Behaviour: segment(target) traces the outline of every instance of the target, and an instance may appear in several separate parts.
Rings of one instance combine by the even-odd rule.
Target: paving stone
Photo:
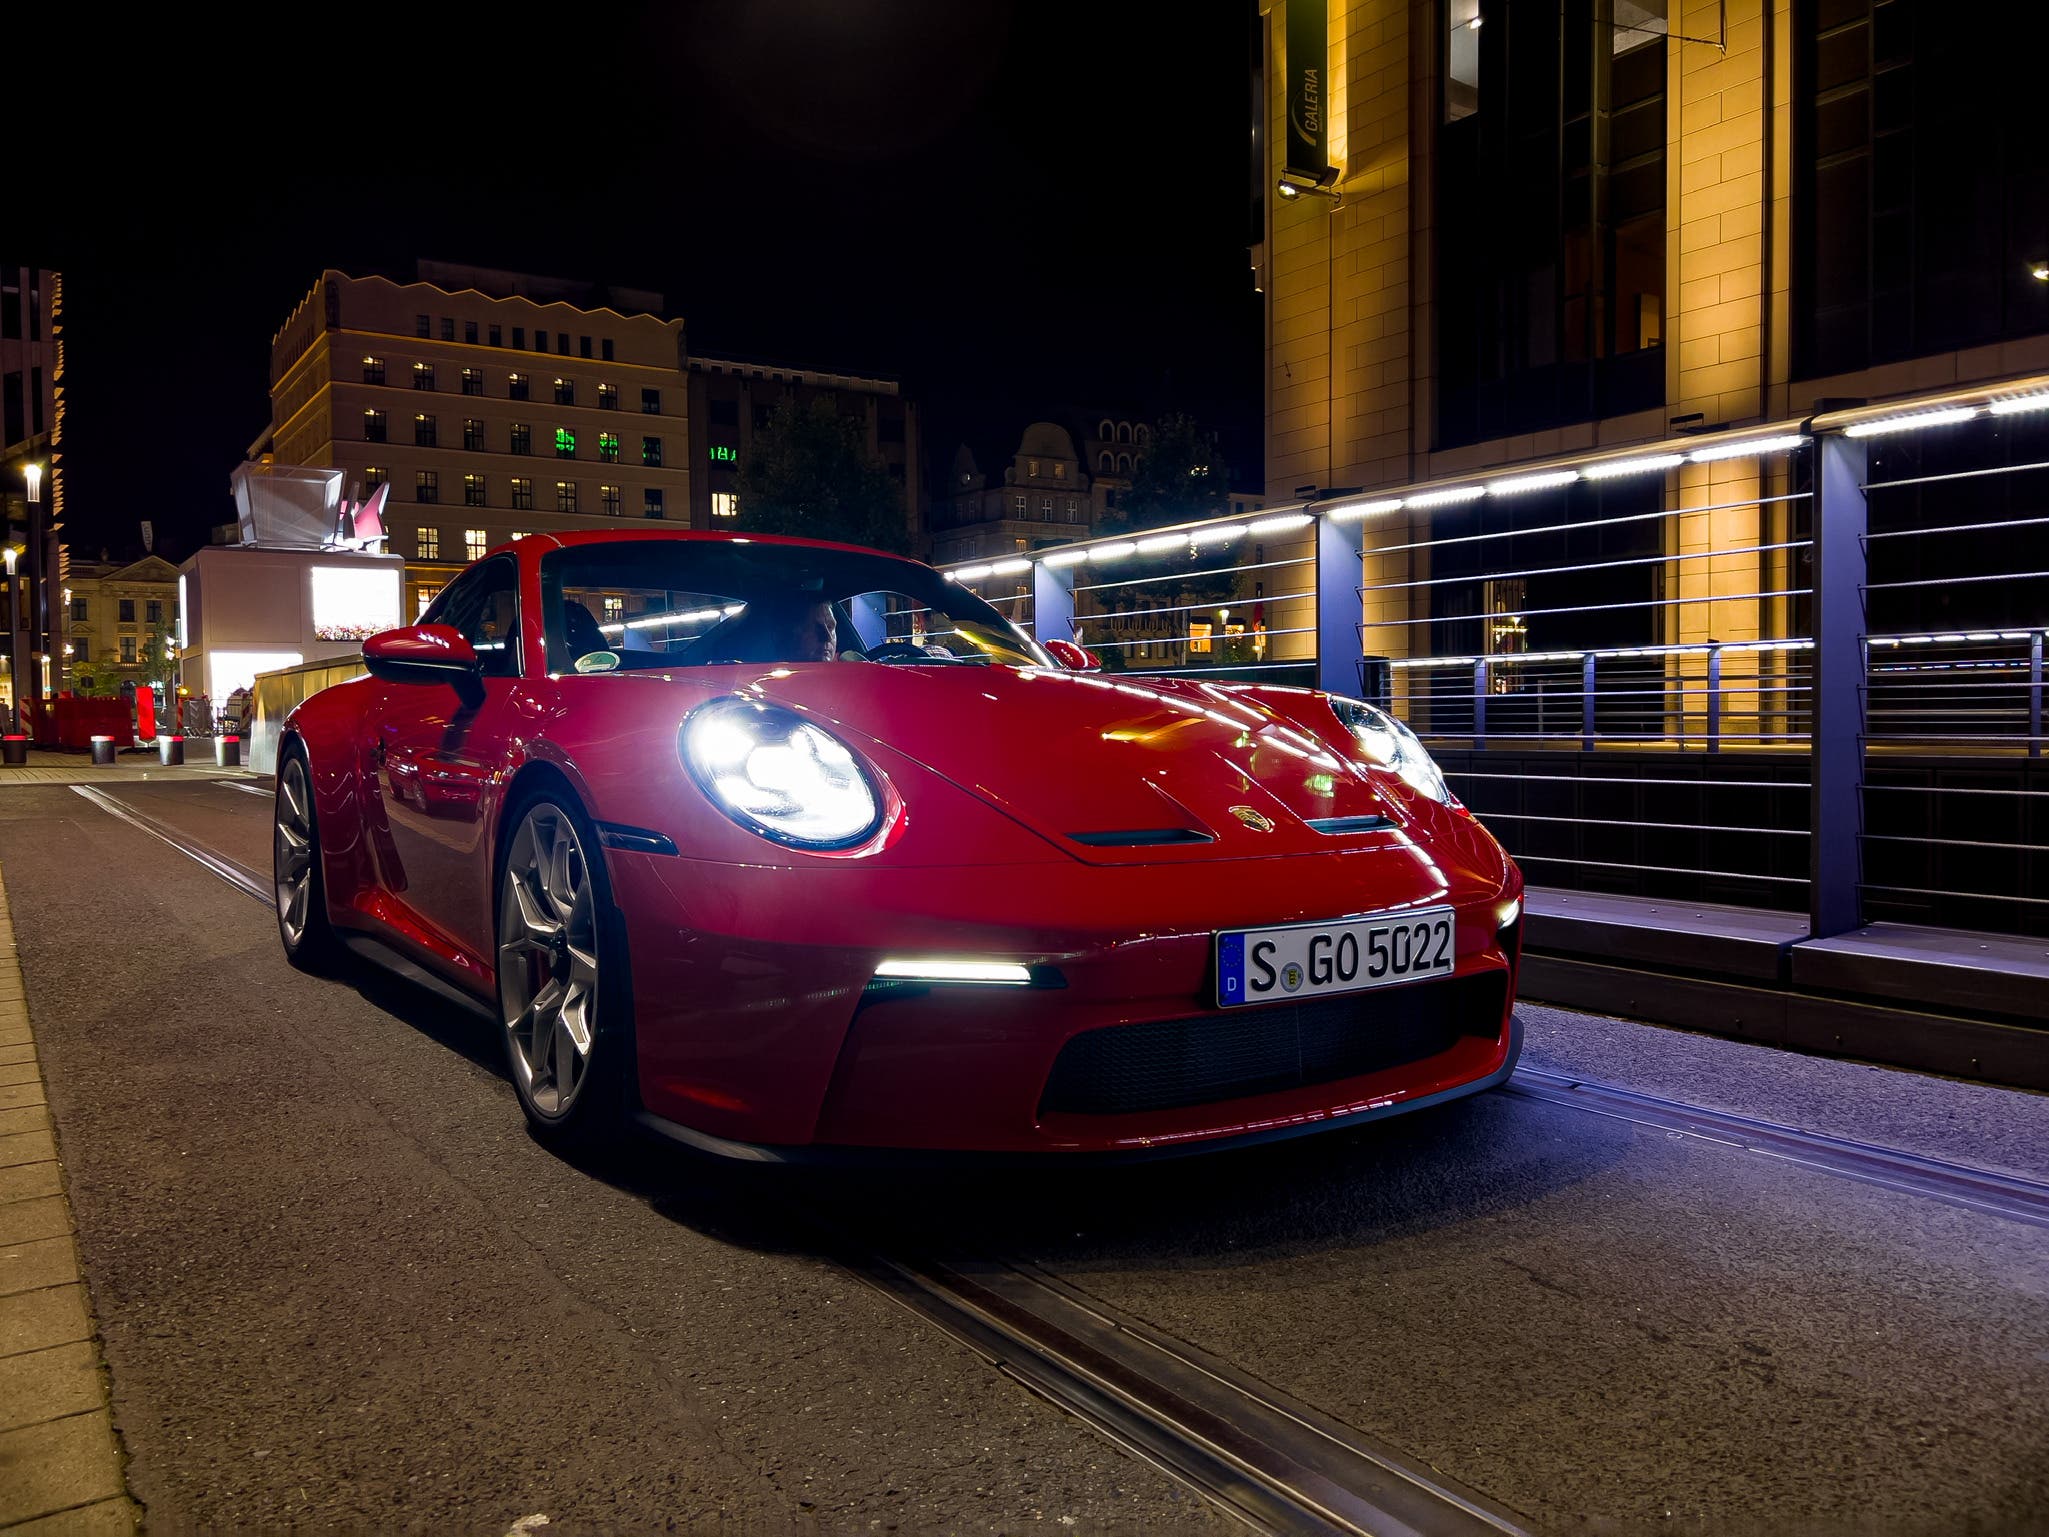
[[[91,1338],[92,1328],[83,1285],[73,1284],[47,1287],[0,1298],[0,1357],[40,1350]]]
[[[46,1107],[39,1104],[13,1108],[0,1109],[0,1136],[48,1128],[50,1123]]]
[[[19,1062],[8,1062],[0,1061],[0,1085],[8,1085],[40,1082],[40,1067],[33,1059]]]
[[[56,1157],[54,1138],[50,1130],[46,1128],[0,1135],[0,1167],[32,1162],[53,1161]]]
[[[39,1106],[46,1104],[43,1088],[39,1076],[26,1083],[0,1084],[0,1110]]]
[[[4,1528],[7,1537],[109,1537],[113,1534],[133,1532],[139,1524],[139,1510],[126,1498],[114,1498],[97,1502]]]
[[[0,1524],[27,1520],[118,1497],[124,1493],[108,1414],[103,1409],[0,1433]]]
[[[79,1341],[0,1358],[0,1432],[97,1410],[102,1406],[102,1381],[97,1367],[93,1345],[88,1341]]]
[[[61,1193],[0,1206],[0,1246],[9,1246],[67,1235],[72,1231],[70,1216]]]
[[[0,1296],[80,1281],[80,1274],[75,1247],[68,1235],[0,1247]]]
[[[0,1205],[60,1195],[62,1191],[60,1166],[53,1160],[0,1167]]]

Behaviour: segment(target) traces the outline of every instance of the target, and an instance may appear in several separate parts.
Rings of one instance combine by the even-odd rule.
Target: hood
[[[1359,757],[1319,696],[1304,690],[1263,689],[1033,669],[838,665],[780,669],[757,680],[759,694],[832,723],[851,737],[871,737],[948,780],[1087,863],[1126,864],[1285,856],[1383,846],[1443,833],[1476,831],[1468,819],[1419,796],[1398,779]]]

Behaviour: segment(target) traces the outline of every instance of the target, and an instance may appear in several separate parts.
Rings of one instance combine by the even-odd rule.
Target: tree
[[[1150,445],[1137,462],[1130,489],[1122,494],[1114,516],[1105,520],[1105,532],[1136,530],[1217,517],[1229,509],[1229,470],[1218,449],[1215,435],[1202,429],[1193,418],[1181,413],[1168,413],[1153,426]]]
[[[175,683],[178,670],[178,656],[174,634],[168,625],[160,624],[150,630],[141,653],[140,664],[145,681],[155,684],[171,685]]]
[[[738,477],[739,522],[748,531],[835,540],[904,553],[910,542],[903,492],[881,463],[870,456],[860,421],[841,416],[828,399],[816,399],[806,408],[787,398],[777,405],[765,430],[756,434]]]

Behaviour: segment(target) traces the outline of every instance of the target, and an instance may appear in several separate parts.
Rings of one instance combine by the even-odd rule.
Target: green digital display
[[[710,460],[715,463],[737,464],[738,459],[737,449],[729,446],[715,444],[710,446],[709,451]]]
[[[555,441],[558,454],[573,456],[576,450],[576,435],[571,429],[557,427],[555,434]]]

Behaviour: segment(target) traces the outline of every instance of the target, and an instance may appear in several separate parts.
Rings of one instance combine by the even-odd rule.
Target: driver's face
[[[830,603],[819,602],[801,611],[792,631],[794,661],[834,661],[837,656],[836,620]]]

